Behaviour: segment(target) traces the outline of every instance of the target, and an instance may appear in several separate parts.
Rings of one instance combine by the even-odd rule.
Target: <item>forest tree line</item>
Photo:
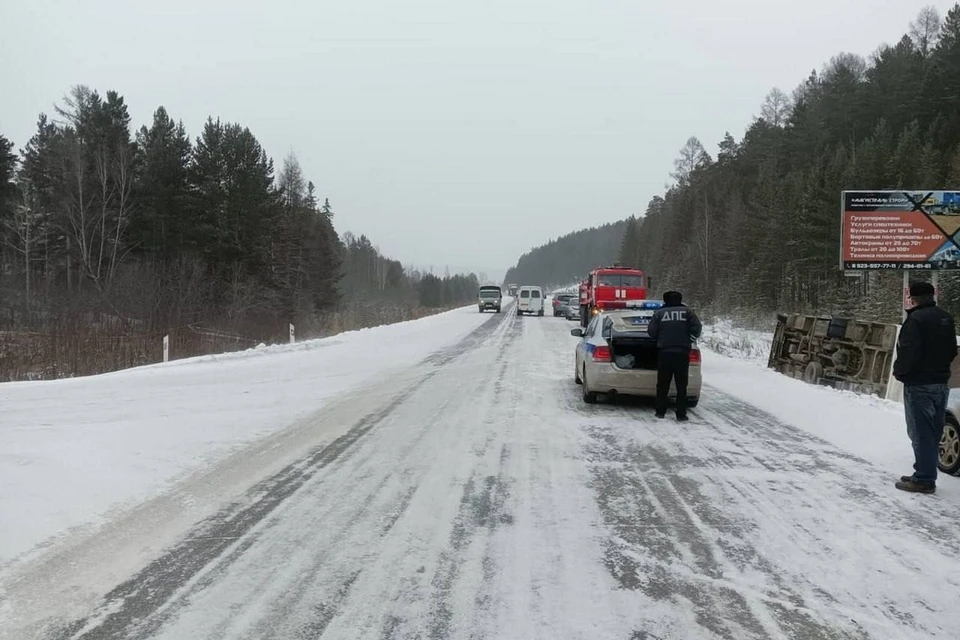
[[[759,115],[739,141],[727,133],[713,158],[696,138],[690,138],[675,161],[674,185],[650,201],[642,218],[628,220],[618,259],[647,269],[661,284],[683,290],[691,300],[722,313],[823,312],[889,320],[899,319],[902,278],[899,272],[874,273],[863,279],[845,277],[839,267],[840,237],[840,193],[846,189],[960,189],[960,3],[942,19],[933,7],[924,8],[897,44],[882,46],[868,59],[845,52],[811,75],[790,95],[774,88],[766,98]],[[944,303],[960,312],[960,280],[952,273],[940,274]]]
[[[138,335],[197,324],[266,341],[286,336],[288,323],[296,323],[306,335],[408,319],[437,308],[470,302],[476,294],[475,276],[428,277],[383,255],[366,236],[337,235],[331,201],[321,196],[291,153],[278,170],[249,128],[209,117],[197,139],[191,140],[184,126],[159,106],[150,123],[134,131],[124,98],[113,90],[104,95],[83,86],[75,87],[51,115],[40,114],[35,134],[19,149],[0,133],[0,333],[0,355],[45,347],[9,341],[11,335]]]
[[[157,327],[192,320],[284,323],[301,314],[323,313],[359,293],[419,304],[421,275],[382,255],[366,236],[337,235],[330,200],[320,198],[293,155],[285,158],[279,171],[249,129],[210,118],[195,142],[190,140],[182,123],[174,121],[162,106],[156,110],[152,123],[133,133],[125,99],[113,90],[105,95],[77,86],[52,117],[40,115],[36,133],[17,155],[12,142],[0,135],[0,284],[3,292],[2,321],[7,327],[49,322],[69,310],[109,315],[114,321]],[[448,296],[441,304],[463,302]]]
[[[626,220],[577,231],[560,237],[533,249],[519,258],[518,263],[507,272],[505,279],[506,283],[537,285],[549,288],[577,283],[585,277],[588,272],[597,267],[612,264],[615,260],[626,229]]]

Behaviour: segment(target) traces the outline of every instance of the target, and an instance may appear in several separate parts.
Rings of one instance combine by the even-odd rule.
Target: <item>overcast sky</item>
[[[944,15],[953,2],[921,0],[503,0],[167,0],[162,3],[116,0],[0,0],[0,131],[22,148],[33,132],[38,112],[49,112],[74,83],[124,94],[136,128],[161,104],[196,137],[209,114],[250,127],[277,164],[292,150],[321,195],[331,198],[338,232],[366,233],[387,255],[422,266],[503,270],[532,247],[564,233],[641,213],[650,197],[662,191],[678,149],[690,135],[699,136],[713,156],[725,129],[740,137],[773,85],[789,90],[841,50],[869,55],[883,42],[896,42],[923,5],[934,4]]]

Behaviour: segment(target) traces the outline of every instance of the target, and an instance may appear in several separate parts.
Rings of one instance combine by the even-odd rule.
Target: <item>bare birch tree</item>
[[[938,11],[935,6],[929,5],[921,9],[916,19],[909,24],[909,34],[917,49],[926,58],[936,45],[939,37],[942,22]]]
[[[768,124],[779,127],[784,126],[789,116],[792,109],[792,102],[789,96],[780,89],[775,87],[767,95],[761,108],[761,116]]]

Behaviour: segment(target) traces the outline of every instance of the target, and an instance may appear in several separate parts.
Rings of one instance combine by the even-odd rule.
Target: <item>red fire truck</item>
[[[611,267],[603,267],[592,270],[587,279],[580,283],[580,299],[581,325],[586,327],[593,315],[607,309],[627,308],[627,301],[646,300],[650,281],[643,271],[615,265]]]

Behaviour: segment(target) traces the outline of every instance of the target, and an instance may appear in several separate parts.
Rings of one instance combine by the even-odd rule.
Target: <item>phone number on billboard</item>
[[[844,268],[851,269],[899,269],[922,270],[932,270],[932,265],[928,263],[915,264],[893,263],[847,263]]]

